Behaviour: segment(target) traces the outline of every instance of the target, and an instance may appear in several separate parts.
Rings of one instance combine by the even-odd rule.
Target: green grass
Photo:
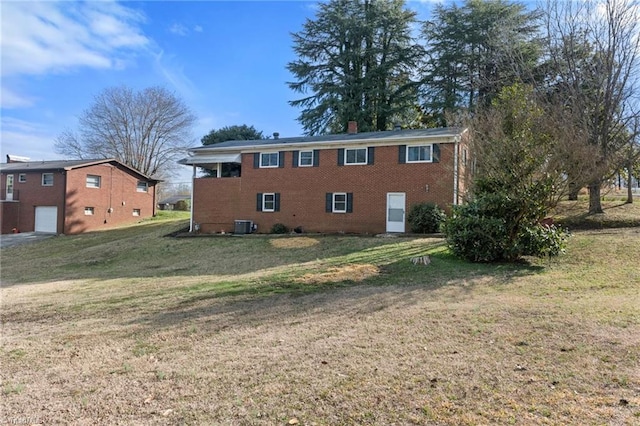
[[[0,356],[5,417],[28,412],[52,425],[72,418],[94,423],[187,424],[285,424],[294,417],[302,424],[609,424],[632,424],[640,415],[640,374],[640,294],[640,228],[575,232],[569,241],[567,254],[554,259],[529,259],[517,264],[470,264],[452,256],[441,239],[340,236],[278,236],[260,235],[175,238],[167,236],[187,226],[184,218],[167,215],[132,227],[74,236],[64,236],[2,250],[2,302],[3,344]],[[430,265],[413,265],[411,257],[430,255]]]

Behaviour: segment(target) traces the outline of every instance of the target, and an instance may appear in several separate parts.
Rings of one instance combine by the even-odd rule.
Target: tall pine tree
[[[307,134],[311,135],[329,132],[345,132],[349,121],[357,121],[361,131],[387,130],[393,126],[394,121],[407,114],[412,114],[418,99],[418,82],[412,77],[425,52],[411,37],[411,26],[416,22],[415,13],[406,9],[404,0],[332,0],[326,3],[321,3],[315,20],[307,20],[302,31],[293,34],[294,46],[298,59],[288,64],[287,68],[297,80],[288,84],[290,88],[307,96],[290,102],[291,106],[303,109],[298,119]]]

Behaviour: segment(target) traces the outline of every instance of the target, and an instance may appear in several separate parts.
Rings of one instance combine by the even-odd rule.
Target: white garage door
[[[57,206],[37,206],[35,212],[35,232],[57,233]]]

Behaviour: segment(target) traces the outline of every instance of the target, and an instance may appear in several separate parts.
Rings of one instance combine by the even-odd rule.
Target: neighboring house
[[[0,220],[2,233],[37,231],[53,233],[73,234],[136,222],[143,218],[152,217],[155,213],[155,186],[159,181],[148,177],[114,159],[58,161],[35,161],[12,161],[17,157],[7,156],[7,163],[0,164],[1,183]]]
[[[450,128],[357,133],[357,125],[352,122],[348,134],[285,138],[274,135],[274,139],[224,142],[190,149],[187,157],[179,163],[193,166],[192,209],[191,230],[205,233],[228,232],[249,232],[251,223],[258,232],[268,233],[274,224],[281,223],[292,229],[299,228],[305,232],[348,233],[364,233],[405,232],[408,228],[406,221],[407,212],[412,205],[423,202],[433,202],[446,209],[462,202],[467,187],[468,163],[467,133],[465,129]],[[195,177],[198,166],[213,171],[213,177]]]
[[[188,206],[190,201],[190,195],[178,195],[170,197],[161,200],[158,204],[158,208],[161,210],[177,210],[176,205],[180,202],[185,202],[188,210]]]

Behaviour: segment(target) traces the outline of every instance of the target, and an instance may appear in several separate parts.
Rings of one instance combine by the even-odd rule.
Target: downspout
[[[190,223],[189,232],[192,233],[194,232],[194,191],[195,187],[196,171],[196,166],[197,165],[193,164],[193,170],[192,179],[191,192],[190,213]]]
[[[63,182],[63,192],[64,198],[63,196],[62,211],[62,234],[66,234],[67,218],[66,213],[68,197],[67,189],[67,171],[63,170],[62,172],[64,184]],[[55,219],[58,221],[58,218]],[[57,224],[56,227],[57,229]],[[34,229],[35,231],[35,226]]]
[[[459,181],[459,174],[458,155],[460,138],[459,134],[454,137],[455,146],[454,144],[454,181],[453,202],[453,206],[458,205]]]
[[[157,189],[159,182],[156,182],[153,186],[153,198],[152,213],[152,217],[156,217],[156,195]]]

